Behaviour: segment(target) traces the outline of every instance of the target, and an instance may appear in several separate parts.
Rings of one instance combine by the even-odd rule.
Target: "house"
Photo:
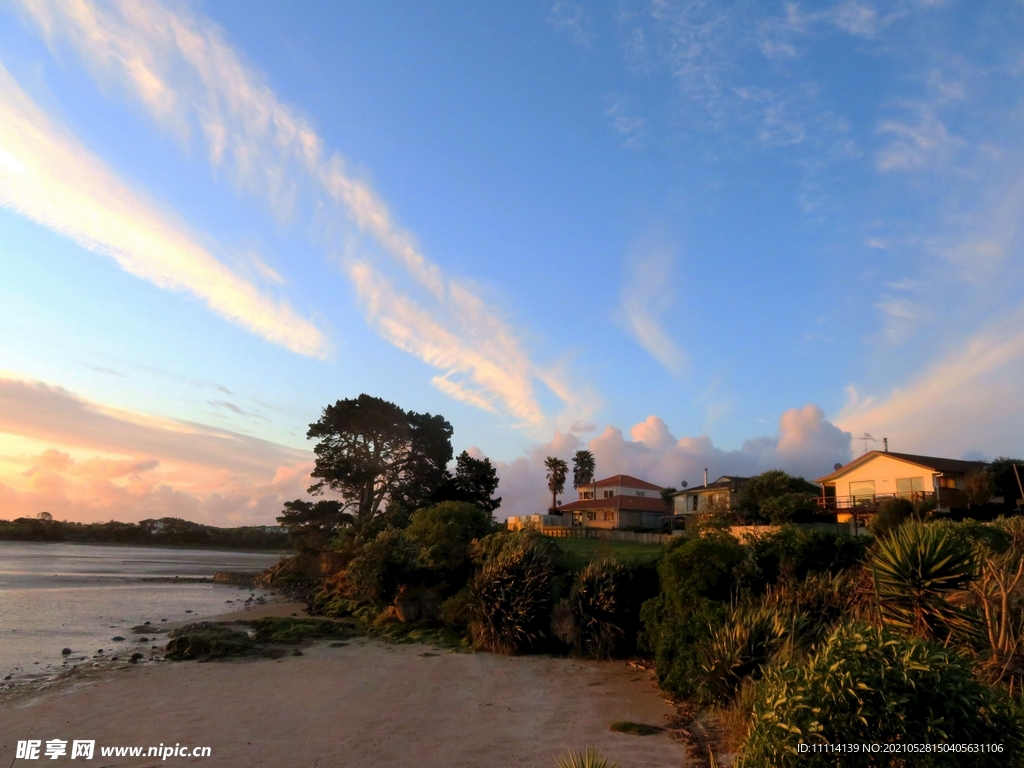
[[[677,518],[681,518],[685,527],[691,527],[697,520],[700,515],[726,513],[736,508],[738,494],[743,485],[750,478],[735,476],[722,476],[712,483],[692,488],[687,488],[672,495],[673,511]]]
[[[967,476],[985,469],[985,462],[959,460],[873,450],[815,481],[821,486],[822,495],[818,502],[825,510],[837,512],[840,523],[856,512],[875,512],[878,502],[891,498],[904,498],[914,501],[935,501],[937,508],[944,510],[967,507]]]
[[[672,510],[669,504],[664,501],[661,495],[662,487],[628,475],[616,475],[578,488],[578,500],[558,507],[558,512],[571,519],[574,526],[609,529],[646,529],[659,530],[670,521]]]

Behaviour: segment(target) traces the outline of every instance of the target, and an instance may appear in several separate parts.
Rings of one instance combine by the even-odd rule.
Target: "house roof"
[[[628,475],[620,474],[600,480],[595,483],[587,483],[582,487],[599,487],[618,486],[637,489],[648,490],[661,491],[662,487]]]
[[[670,513],[672,509],[659,497],[646,497],[623,495],[618,495],[607,498],[580,500],[559,506],[557,509],[562,512],[569,512],[585,510],[606,510],[610,509]]]
[[[713,482],[707,485],[688,487],[674,493],[672,497],[683,495],[689,493],[697,493],[705,491],[718,490],[727,488],[732,489],[749,480],[751,478],[736,476],[722,476]]]
[[[901,460],[941,474],[964,474],[981,470],[986,466],[985,462],[961,460],[872,450],[829,474],[816,480],[817,483],[826,483],[836,479],[851,470],[864,464],[878,456],[887,456]]]

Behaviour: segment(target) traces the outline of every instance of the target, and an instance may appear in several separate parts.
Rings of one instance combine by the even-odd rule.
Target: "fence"
[[[561,538],[578,538],[630,542],[643,544],[658,545],[664,544],[672,538],[671,534],[637,532],[607,529],[600,529],[580,527],[545,527],[539,529],[543,535]]]

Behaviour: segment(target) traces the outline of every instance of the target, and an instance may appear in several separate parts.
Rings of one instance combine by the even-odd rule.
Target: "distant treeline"
[[[144,520],[138,523],[109,522],[88,524],[51,520],[46,512],[35,518],[19,518],[12,521],[0,520],[0,540],[121,544],[179,546],[255,550],[276,550],[289,548],[288,536],[284,529],[256,526],[222,528],[204,525],[176,518],[164,518],[157,520]]]

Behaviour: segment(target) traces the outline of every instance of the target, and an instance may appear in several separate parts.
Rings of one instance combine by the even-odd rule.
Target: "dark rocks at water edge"
[[[113,642],[122,642],[126,639],[122,636],[114,636],[112,639]]]
[[[66,647],[61,650],[61,655],[65,656],[69,656],[72,652],[73,651],[69,648]]]
[[[166,657],[173,660],[186,660],[190,659],[207,660],[235,656],[264,656],[277,659],[286,654],[284,650],[266,645],[295,645],[315,639],[334,639],[350,637],[359,633],[353,622],[337,621],[329,619],[299,619],[265,618],[249,622],[238,622],[252,627],[251,631],[242,631],[227,625],[210,622],[198,622],[175,630],[166,648]]]
[[[216,572],[212,577],[213,582],[233,585],[250,589],[254,588],[257,579],[263,572]]]

